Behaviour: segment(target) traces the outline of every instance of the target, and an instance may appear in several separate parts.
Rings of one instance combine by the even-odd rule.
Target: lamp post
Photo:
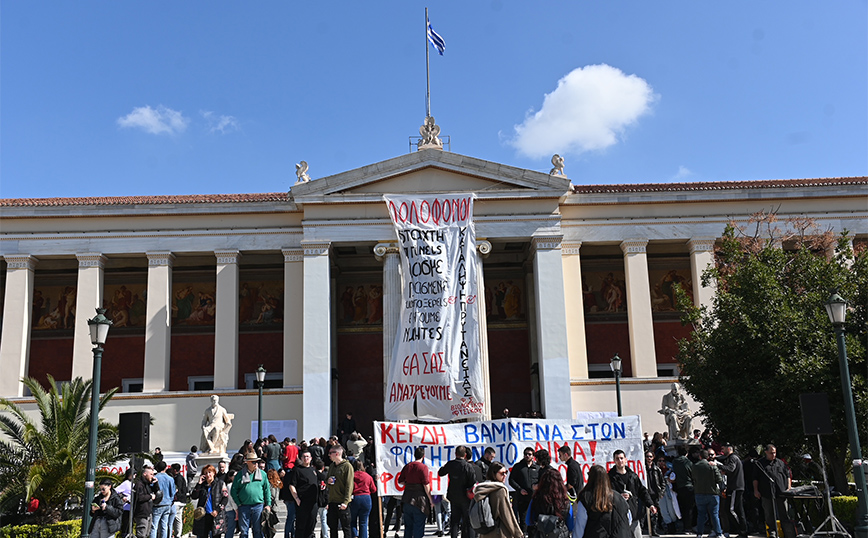
[[[617,413],[619,417],[622,416],[622,410],[620,386],[621,364],[622,359],[616,353],[610,360],[610,366],[614,374],[616,387],[617,407]]]
[[[91,515],[91,500],[94,496],[95,484],[95,471],[98,436],[100,379],[103,348],[112,321],[105,317],[105,309],[96,308],[97,315],[92,319],[88,320],[91,341],[94,346],[93,351],[94,358],[93,363],[92,386],[89,440],[87,453],[85,491],[83,499],[82,537],[89,536],[88,530],[90,525]]]
[[[844,400],[844,409],[853,464],[853,473],[856,486],[858,515],[854,533],[857,538],[868,538],[868,497],[867,497],[865,472],[862,467],[863,465],[854,404],[844,337],[847,302],[836,292],[835,291],[825,304],[828,316],[834,328],[836,335]]]
[[[260,364],[256,371],[256,379],[259,392],[258,399],[258,427],[257,436],[260,440],[262,437],[262,413],[263,391],[266,374],[264,367]]]

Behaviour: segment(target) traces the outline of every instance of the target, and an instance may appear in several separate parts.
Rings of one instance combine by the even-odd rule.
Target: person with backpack
[[[505,484],[508,470],[502,463],[494,461],[489,464],[485,482],[477,483],[473,491],[474,495],[469,512],[469,518],[474,531],[482,538],[523,538],[523,532],[510,505],[508,489]]]
[[[578,538],[630,538],[632,534],[631,527],[632,519],[628,505],[621,495],[616,494],[612,488],[610,479],[604,468],[599,465],[594,465],[589,470],[587,483],[578,495],[578,502],[576,506],[576,524],[574,535]]]
[[[404,527],[404,538],[423,538],[426,520],[433,504],[430,493],[429,468],[424,464],[425,446],[418,446],[414,452],[414,461],[404,466],[398,477],[398,482],[405,487],[402,498]]]
[[[568,499],[566,487],[559,471],[547,466],[541,469],[537,488],[533,495],[525,517],[529,538],[568,538],[573,529],[574,525],[572,506]]]
[[[469,496],[476,481],[477,477],[474,465],[467,460],[470,450],[465,445],[459,445],[455,450],[455,458],[449,461],[439,469],[438,476],[448,476],[447,497],[451,505],[450,528],[450,538],[458,538],[459,530],[463,538],[474,538],[474,533],[469,524],[467,514],[470,502]]]

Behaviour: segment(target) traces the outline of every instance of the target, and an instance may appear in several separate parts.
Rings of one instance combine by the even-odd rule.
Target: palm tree
[[[33,377],[21,380],[28,387],[36,402],[40,420],[33,420],[19,405],[0,397],[0,430],[7,439],[0,438],[0,507],[22,499],[29,501],[33,498],[38,499],[39,507],[35,514],[40,522],[54,522],[60,520],[65,502],[73,498],[83,502],[84,485],[86,474],[86,458],[89,440],[91,380],[75,379],[69,383],[60,385],[50,375],[48,392]],[[98,467],[113,463],[117,458],[117,427],[101,419],[99,423],[96,463]],[[100,411],[118,390],[113,388],[100,397],[99,407]]]

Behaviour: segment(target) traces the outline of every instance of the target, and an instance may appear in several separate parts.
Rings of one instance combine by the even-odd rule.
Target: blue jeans
[[[238,524],[238,528],[242,537],[248,537],[248,529],[252,529],[254,538],[262,538],[261,517],[264,505],[260,504],[256,505],[243,505],[238,507],[239,519]]]
[[[236,516],[237,512],[234,510],[230,511],[226,511],[224,516],[226,524],[226,532],[225,534],[226,538],[233,538],[236,526]]]
[[[372,509],[372,502],[370,494],[354,496],[350,504],[350,514],[352,533],[354,538],[368,538],[368,526],[369,516]]]
[[[703,494],[695,494],[697,517],[697,534],[701,535],[704,533],[706,520],[710,517],[712,530],[716,535],[722,535],[722,532],[719,517],[719,511],[720,497],[717,495]]]
[[[162,538],[171,538],[172,505],[155,506],[153,509],[152,522],[150,538],[157,538],[158,536]]]
[[[321,530],[321,534],[322,538],[330,538],[329,534],[329,530],[327,520],[327,507],[318,507],[318,517],[320,524]]]
[[[285,528],[284,537],[289,538],[295,534],[295,524],[297,505],[294,500],[291,497],[289,501],[284,501],[287,509],[287,516],[285,524]]]
[[[424,534],[426,519],[425,514],[418,508],[408,503],[403,503],[404,538],[422,538]]]

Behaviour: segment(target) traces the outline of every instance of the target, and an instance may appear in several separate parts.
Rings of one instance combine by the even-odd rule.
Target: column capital
[[[580,255],[580,249],[582,245],[582,241],[570,241],[568,242],[563,242],[561,246],[563,255]]]
[[[100,253],[77,253],[76,257],[79,263],[79,269],[92,267],[96,267],[103,269],[107,260],[107,258]]]
[[[148,259],[148,263],[149,267],[158,266],[165,266],[172,267],[175,256],[171,252],[165,251],[159,252],[147,252],[146,255]]]
[[[556,236],[535,236],[531,238],[531,251],[534,252],[544,250],[557,250],[561,248],[562,236]]]
[[[400,252],[397,242],[385,242],[376,244],[373,249],[373,253],[378,261],[384,261],[387,256],[398,255]]]
[[[487,257],[492,251],[492,246],[491,242],[485,239],[476,239],[478,253],[479,252],[483,257]]]
[[[234,250],[230,249],[231,250],[215,250],[214,253],[217,259],[217,264],[224,265],[233,264],[237,264],[241,256],[241,252],[235,248]]]
[[[330,253],[330,249],[331,243],[327,241],[301,241],[305,257],[318,256],[328,256]]]
[[[648,239],[626,239],[621,242],[620,246],[622,250],[625,255],[636,254],[642,254],[646,253],[646,248],[648,243]]]
[[[716,240],[714,237],[696,237],[690,239],[687,243],[691,254],[698,252],[713,252]]]
[[[282,248],[281,251],[284,257],[284,263],[295,262],[299,262],[303,261],[304,250],[300,247],[288,247],[286,248]]]
[[[11,270],[24,269],[34,271],[39,260],[34,256],[27,254],[7,254],[2,257],[7,263],[7,271]]]

